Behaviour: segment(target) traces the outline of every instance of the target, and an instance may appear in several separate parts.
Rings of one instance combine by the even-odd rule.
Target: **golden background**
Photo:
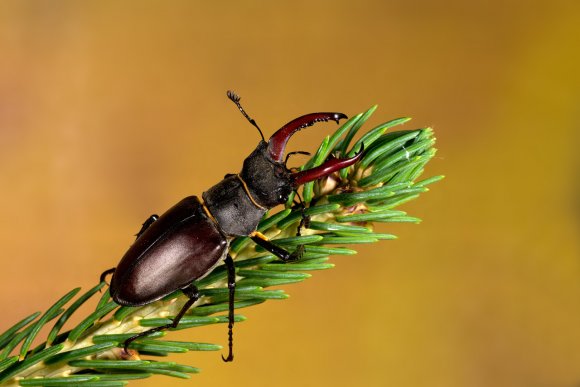
[[[0,1],[0,162],[1,330],[36,310],[44,310],[74,286],[93,287],[101,271],[115,265],[148,214],[163,211],[186,195],[201,193],[227,173],[237,171],[260,137],[224,95],[230,87],[239,93],[246,108],[268,135],[292,118],[313,111],[340,111],[353,115],[376,103],[380,106],[367,127],[402,115],[415,117],[406,128],[434,126],[440,150],[427,173],[448,176],[405,210],[424,219],[423,224],[386,226],[379,229],[398,234],[400,239],[361,248],[358,256],[334,258],[335,270],[317,273],[306,283],[285,287],[293,297],[244,310],[249,320],[235,327],[235,363],[223,364],[218,353],[194,353],[172,359],[204,368],[188,382],[161,377],[130,383],[136,386],[534,386],[578,386],[580,382],[579,144],[580,116],[580,4],[576,1],[396,1],[201,2],[197,1]],[[336,126],[328,124],[300,132],[288,147],[311,151]],[[174,333],[170,337],[226,344],[225,325]]]

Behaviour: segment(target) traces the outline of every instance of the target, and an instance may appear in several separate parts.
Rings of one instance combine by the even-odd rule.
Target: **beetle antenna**
[[[243,115],[251,124],[257,128],[261,136],[263,141],[265,142],[265,139],[263,134],[261,130],[255,121],[255,120],[248,116],[248,115],[244,110],[239,102],[241,98],[233,91],[231,90],[227,90],[227,95],[230,100],[236,104],[240,111]]]
[[[287,154],[284,163],[284,165],[287,169],[287,163],[290,156],[295,154],[308,155],[308,156],[312,154],[311,153],[306,151],[294,151]]]

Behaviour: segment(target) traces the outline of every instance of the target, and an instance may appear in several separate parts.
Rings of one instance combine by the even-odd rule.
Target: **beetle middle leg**
[[[137,240],[151,225],[160,217],[156,214],[154,214],[145,220],[145,221],[142,225],[142,226],[139,232],[135,235]]]
[[[222,361],[227,362],[233,361],[233,336],[234,314],[234,303],[235,289],[236,283],[235,272],[235,268],[233,260],[229,254],[228,254],[225,260],[225,264],[227,269],[228,277],[229,300],[228,317],[228,341],[229,353],[226,359],[222,354]]]
[[[171,323],[150,329],[131,337],[124,342],[124,348],[125,352],[128,352],[128,348],[131,343],[136,340],[142,337],[147,336],[153,333],[171,328],[175,328],[178,326],[179,322],[190,308],[199,298],[199,292],[196,286],[193,283],[180,290],[189,298],[186,302],[182,307],[178,314],[176,315]]]
[[[143,233],[144,233],[146,229],[148,229],[150,225],[154,223],[159,217],[157,214],[154,214],[152,215],[146,219],[138,233],[135,235],[137,240]],[[112,268],[104,271],[100,276],[99,282],[103,282],[106,280],[106,276],[115,272],[116,268]]]

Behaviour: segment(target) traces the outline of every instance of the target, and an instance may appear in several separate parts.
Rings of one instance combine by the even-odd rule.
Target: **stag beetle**
[[[321,121],[347,119],[345,114],[328,112],[307,114],[291,121],[275,132],[267,143],[256,122],[246,114],[240,103],[240,97],[228,90],[227,95],[249,122],[259,130],[262,139],[256,148],[245,160],[240,174],[227,174],[224,179],[202,194],[202,199],[195,196],[186,197],[160,216],[152,215],[143,224],[134,242],[122,258],[117,267],[103,272],[101,281],[105,280],[106,275],[113,273],[110,283],[110,295],[116,303],[126,306],[138,306],[151,303],[177,290],[181,291],[189,298],[171,323],[142,332],[131,337],[124,342],[125,352],[134,340],[158,331],[175,328],[188,309],[199,299],[199,293],[194,282],[206,276],[224,258],[228,274],[229,306],[228,326],[229,354],[223,361],[233,361],[233,337],[232,333],[234,310],[235,272],[233,260],[228,251],[230,241],[235,237],[248,236],[257,244],[286,262],[299,259],[305,248],[301,246],[291,253],[274,244],[257,231],[258,223],[267,210],[286,202],[290,194],[303,184],[331,174],[358,161],[362,154],[362,149],[352,157],[343,159],[331,158],[320,166],[307,170],[294,172],[286,167],[283,155],[288,140],[295,132]]]

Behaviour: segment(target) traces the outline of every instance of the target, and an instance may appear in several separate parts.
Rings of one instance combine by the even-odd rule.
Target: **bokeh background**
[[[370,125],[401,116],[415,117],[406,128],[434,126],[440,149],[427,174],[445,174],[447,178],[404,209],[424,219],[423,224],[386,226],[380,230],[398,234],[400,239],[362,248],[357,256],[335,258],[337,267],[302,284],[286,287],[293,297],[283,302],[270,302],[244,311],[249,320],[235,327],[235,363],[223,364],[217,353],[196,353],[176,359],[204,369],[189,382],[161,377],[131,383],[136,386],[526,386],[579,386],[580,380],[580,245],[579,241],[580,5],[577,1],[283,1],[279,2],[125,1],[0,1],[0,238],[1,252],[0,330],[36,310],[44,310],[73,286],[92,287],[103,270],[115,265],[147,215],[163,211],[185,195],[200,194],[228,172],[236,172],[259,137],[224,95],[231,87],[241,95],[246,108],[268,134],[302,113],[329,110],[355,114],[374,104],[380,105]],[[310,150],[336,126],[330,124],[303,131],[289,144],[292,149]],[[171,334],[175,337],[226,344],[224,325]]]

